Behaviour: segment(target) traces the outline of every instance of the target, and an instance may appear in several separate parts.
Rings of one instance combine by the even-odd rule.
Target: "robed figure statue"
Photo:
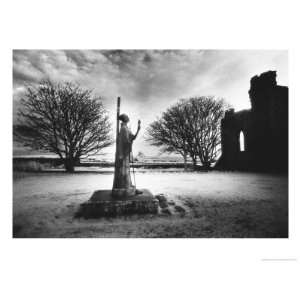
[[[117,131],[116,151],[115,162],[115,169],[113,186],[112,193],[113,197],[125,197],[132,196],[136,194],[136,187],[132,183],[130,173],[130,159],[132,155],[132,143],[136,138],[140,130],[140,119],[138,122],[138,127],[136,133],[137,134],[133,134],[127,125],[130,120],[127,114],[121,114],[118,118],[118,122],[121,121],[121,127],[119,132]]]

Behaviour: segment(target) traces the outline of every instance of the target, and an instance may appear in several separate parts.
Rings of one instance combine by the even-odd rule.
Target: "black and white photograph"
[[[184,0],[99,0],[74,1],[3,0],[0,5],[1,45],[0,49],[1,107],[0,128],[1,132],[0,271],[0,298],[10,300],[154,300],[158,299],[249,300],[299,300],[300,248],[299,229],[300,112],[299,108],[300,82],[299,5],[294,1],[244,0]]]
[[[288,238],[288,52],[282,50],[50,50],[13,50],[13,236],[17,238],[85,237],[104,238]]]

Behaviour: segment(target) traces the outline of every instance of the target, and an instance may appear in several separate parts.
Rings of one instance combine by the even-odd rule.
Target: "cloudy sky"
[[[236,110],[250,108],[248,94],[250,77],[268,70],[277,70],[277,84],[288,85],[288,51],[252,50],[161,50],[49,50],[13,50],[13,121],[17,123],[16,112],[19,107],[19,101],[23,94],[27,85],[35,85],[41,80],[46,78],[55,81],[73,81],[86,88],[93,89],[95,94],[102,97],[105,106],[111,117],[111,121],[115,122],[116,97],[121,96],[121,112],[128,114],[131,120],[131,129],[135,132],[137,120],[142,119],[142,129],[139,137],[135,143],[134,153],[141,151],[148,155],[158,154],[158,150],[150,146],[143,140],[144,128],[169,106],[181,98],[205,95],[212,95],[225,98]],[[14,154],[21,154],[28,153],[15,144]],[[109,155],[113,154],[114,148],[104,150]]]

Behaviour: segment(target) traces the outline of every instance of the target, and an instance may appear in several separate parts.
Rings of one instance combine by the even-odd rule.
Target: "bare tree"
[[[185,132],[185,122],[183,110],[183,103],[181,102],[171,107],[165,112],[162,115],[162,116],[152,123],[149,126],[146,130],[146,140],[150,142],[152,145],[161,147],[163,152],[176,153],[181,154],[184,160],[185,169],[186,169],[187,157],[189,145],[188,144],[188,138]]]
[[[180,153],[183,157],[186,165],[187,155],[192,159],[194,167],[196,167],[198,158],[204,167],[208,169],[216,160],[219,154],[221,141],[220,124],[227,106],[223,100],[208,95],[208,97],[200,97],[181,100],[162,114],[161,118],[151,123],[147,130],[147,140],[153,145],[162,147],[162,151]]]
[[[190,145],[193,150],[192,156],[195,152],[204,168],[209,169],[213,163],[215,163],[219,155],[221,150],[220,146],[221,142],[221,121],[228,106],[223,99],[218,99],[212,96],[201,96],[203,97],[198,97],[187,99],[184,105],[186,122],[188,125],[188,132]]]
[[[21,100],[21,107],[18,113],[19,118],[18,125],[14,125],[14,134],[15,138],[26,146],[40,150],[45,150],[57,154],[64,162],[66,171],[73,172],[75,164],[81,157],[85,157],[96,154],[102,149],[111,145],[113,141],[110,134],[111,126],[108,116],[104,108],[100,98],[92,98],[92,90],[85,90],[71,83],[55,84],[49,81],[45,81],[40,83],[38,87],[28,87],[25,96]]]

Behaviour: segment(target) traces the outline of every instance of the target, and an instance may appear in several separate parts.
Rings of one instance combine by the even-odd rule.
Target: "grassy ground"
[[[137,172],[136,177],[138,187],[150,189],[154,194],[163,193],[171,203],[170,207],[171,215],[161,213],[157,216],[134,216],[111,219],[86,220],[73,218],[81,203],[88,200],[94,190],[111,188],[113,176],[111,173],[106,174],[80,173],[76,174],[52,173],[14,173],[13,212],[13,231],[14,237],[137,237],[253,237],[288,237],[288,180],[285,176],[248,173],[228,172],[193,173],[149,171],[145,172]]]

